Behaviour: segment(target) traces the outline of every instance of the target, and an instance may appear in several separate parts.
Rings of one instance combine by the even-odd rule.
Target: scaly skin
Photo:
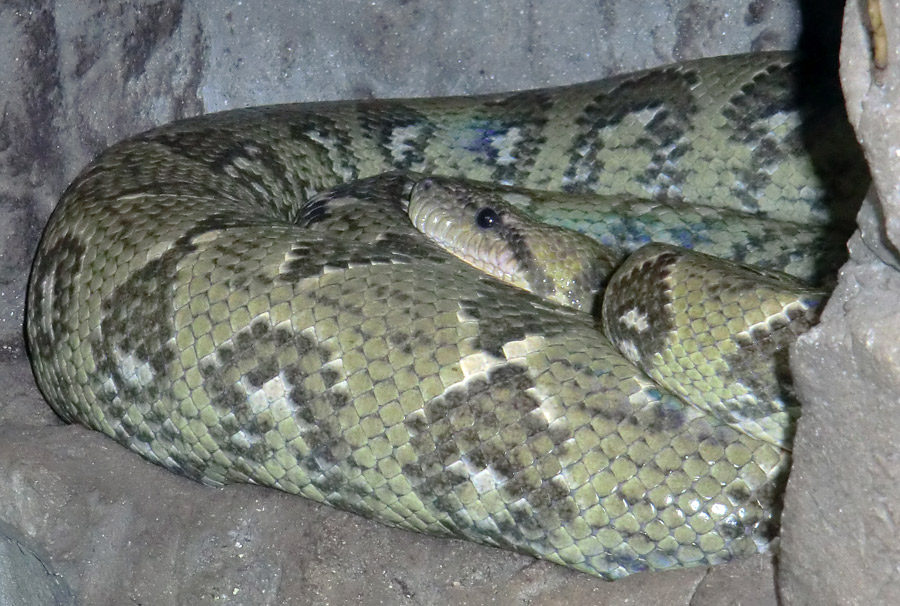
[[[394,169],[457,176],[527,188],[685,200],[821,229],[829,226],[836,190],[814,178],[814,161],[800,152],[799,116],[790,102],[788,62],[779,54],[702,61],[571,88],[477,98],[274,106],[209,115],[164,126],[110,147],[65,192],[47,227],[36,257],[28,293],[27,338],[38,385],[58,415],[96,429],[162,466],[205,483],[254,482],[341,507],[396,526],[514,549],[610,579],[643,570],[716,563],[766,548],[777,529],[779,492],[789,465],[786,450],[736,430],[657,385],[612,346],[590,317],[496,281],[444,252],[414,230],[405,213],[412,177],[399,174],[358,181]]]

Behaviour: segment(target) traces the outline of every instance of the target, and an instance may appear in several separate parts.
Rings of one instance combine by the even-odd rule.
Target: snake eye
[[[490,229],[500,224],[500,218],[496,211],[489,207],[480,208],[476,213],[475,218],[476,225],[480,228],[485,229]]]

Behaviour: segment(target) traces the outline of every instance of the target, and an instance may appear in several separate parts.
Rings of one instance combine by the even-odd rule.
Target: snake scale
[[[809,116],[797,99],[792,62],[780,53],[695,61],[571,87],[467,98],[322,103],[249,108],[178,121],[122,141],[100,154],[64,193],[42,237],[29,285],[26,334],[37,383],[60,417],[96,429],[157,464],[209,485],[250,482],[297,494],[403,528],[503,547],[611,579],[644,570],[712,564],[767,549],[778,531],[779,497],[789,465],[790,426],[798,413],[784,381],[786,343],[813,322],[824,294],[787,278],[787,296],[774,269],[822,283],[841,260],[842,241],[834,236],[834,208],[866,187],[864,169],[847,160],[839,120]],[[451,225],[488,230],[513,252],[502,261],[540,279],[529,294],[454,257],[413,225],[412,213],[441,231]],[[576,255],[531,242],[523,225],[535,220],[582,232],[609,248],[607,269],[629,256],[614,276],[597,277]],[[590,274],[592,294],[609,280],[600,319],[576,308],[588,298],[573,285]],[[554,301],[543,249],[558,256],[551,264],[575,276]],[[440,204],[471,218],[431,220]],[[757,269],[709,258],[704,253],[761,266]]]

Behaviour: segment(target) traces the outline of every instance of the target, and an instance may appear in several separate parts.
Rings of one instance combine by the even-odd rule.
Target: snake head
[[[527,195],[527,191],[480,183],[457,178],[427,177],[416,183],[411,192],[408,212],[413,225],[436,244],[460,259],[498,279],[560,304],[587,312],[592,312],[599,293],[614,268],[616,260],[612,251],[589,237],[567,229],[542,223],[511,202],[515,196]]]

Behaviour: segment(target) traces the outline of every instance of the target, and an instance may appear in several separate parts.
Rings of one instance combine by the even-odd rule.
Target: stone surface
[[[820,325],[798,341],[792,356],[792,369],[805,408],[798,428],[794,465],[787,489],[779,584],[785,605],[849,604],[900,604],[900,549],[897,538],[900,515],[900,458],[897,453],[900,434],[900,290],[898,246],[900,242],[900,154],[900,112],[896,104],[900,87],[900,1],[882,0],[879,8],[887,27],[888,63],[885,69],[874,68],[865,0],[850,0],[845,11],[841,61],[841,76],[850,119],[862,144],[875,181],[858,218],[859,230],[849,242],[851,259],[841,272],[839,284],[824,312]]]
[[[831,31],[835,2],[801,1],[801,19],[792,3],[769,0],[670,0],[530,3],[471,0],[456,2],[323,0],[216,3],[191,0],[73,3],[8,0],[0,3],[0,80],[4,90],[0,130],[0,256],[0,572],[0,603],[45,605],[50,594],[60,604],[532,604],[576,606],[580,604],[777,604],[772,559],[762,556],[719,568],[636,576],[611,584],[525,557],[461,542],[432,539],[392,529],[270,490],[247,486],[213,490],[161,471],[95,433],[60,424],[36,391],[23,350],[21,320],[27,274],[40,231],[64,187],[101,148],[128,135],[178,117],[253,104],[353,97],[464,94],[574,82],[697,56],[790,47]],[[842,586],[833,564],[795,564],[781,580],[794,593],[816,584]],[[797,449],[798,458],[820,463],[833,446],[807,431],[807,444]],[[832,527],[837,538],[860,537],[861,516]],[[888,351],[870,373],[893,373]],[[801,562],[804,555],[792,548],[780,559]],[[828,322],[841,323],[844,311],[831,307]],[[893,278],[880,274],[867,285],[893,284]],[[822,364],[815,371],[845,377],[840,371]],[[841,288],[857,293],[865,288],[844,281]],[[55,587],[59,593],[39,595],[37,587]],[[816,491],[798,480],[794,492]],[[844,341],[834,340],[830,356]],[[870,531],[888,534],[882,525]],[[789,521],[800,520],[790,508]]]
[[[13,529],[0,521],[0,560],[4,565],[0,567],[0,604],[7,606],[68,606],[76,603],[73,595],[62,578],[55,575],[46,562],[47,557],[40,555]]]

